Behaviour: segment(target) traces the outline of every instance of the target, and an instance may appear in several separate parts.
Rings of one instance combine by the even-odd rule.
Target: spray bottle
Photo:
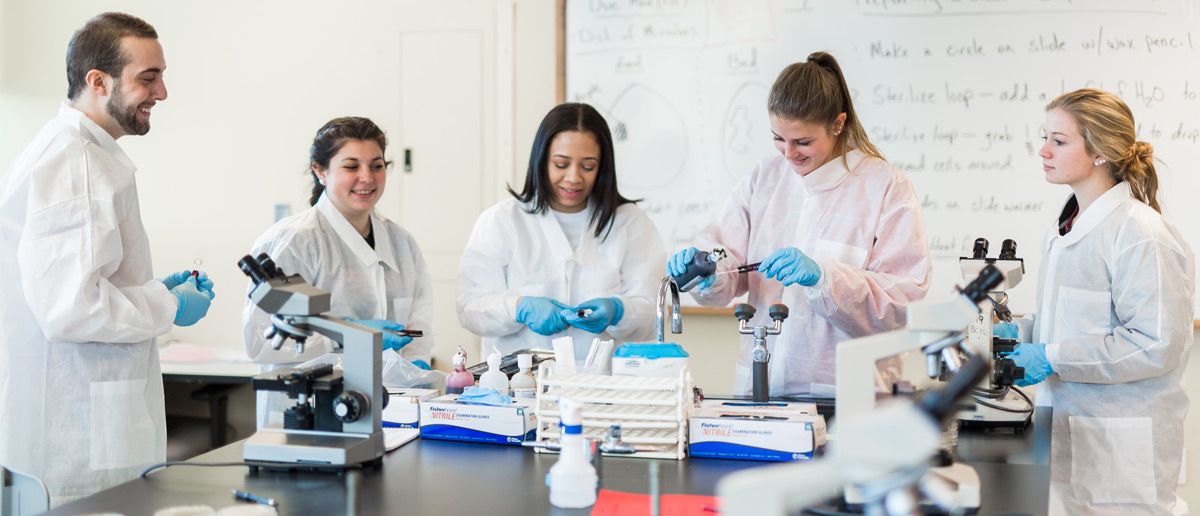
[[[488,370],[480,376],[479,383],[479,388],[489,388],[494,389],[501,394],[509,395],[509,377],[499,369],[503,358],[497,350],[493,347],[493,352],[487,357]]]
[[[449,374],[446,380],[446,394],[461,394],[466,387],[474,386],[475,382],[474,377],[471,373],[466,371],[465,366],[467,359],[467,354],[460,345],[458,351],[454,356],[452,360],[455,370],[453,373]]]
[[[559,399],[561,432],[561,449],[559,459],[551,468],[546,478],[546,483],[550,489],[550,503],[554,506],[564,508],[580,508],[592,506],[596,503],[598,479],[594,466],[585,458],[584,441],[582,435],[582,403],[565,397]]]

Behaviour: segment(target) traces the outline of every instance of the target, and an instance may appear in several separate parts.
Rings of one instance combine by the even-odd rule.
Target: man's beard
[[[121,81],[115,81],[113,94],[107,104],[106,110],[119,124],[125,133],[131,135],[144,135],[149,131],[150,127],[149,122],[142,122],[138,120],[137,115],[138,105],[130,106],[122,102]]]

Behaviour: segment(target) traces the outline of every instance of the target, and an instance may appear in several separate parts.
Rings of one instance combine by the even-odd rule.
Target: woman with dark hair
[[[279,221],[256,240],[251,254],[267,253],[287,274],[298,274],[314,286],[332,292],[330,316],[347,318],[356,323],[382,330],[422,330],[425,336],[418,339],[383,331],[384,345],[419,367],[427,369],[434,341],[431,333],[432,309],[432,279],[421,252],[410,233],[373,210],[383,193],[390,161],[385,160],[387,137],[369,118],[349,117],[331,120],[318,131],[310,147],[309,168],[314,183],[310,209]],[[247,298],[243,312],[243,333],[248,356],[266,370],[291,366],[334,351],[331,340],[315,333],[307,339],[303,355],[287,347],[275,351],[262,336],[271,323],[270,317]],[[271,412],[287,406],[282,395],[259,400],[259,426],[274,422]]]
[[[594,337],[623,341],[646,341],[653,337],[654,303],[661,264],[665,257],[662,242],[653,222],[635,204],[618,193],[611,135],[605,119],[590,105],[573,103],[555,106],[542,121],[534,141],[524,188],[520,193],[509,189],[514,198],[502,201],[479,216],[460,264],[456,299],[459,319],[465,328],[483,337],[482,351],[507,353],[521,349],[550,349],[550,339],[566,335],[574,338],[577,358],[584,358]]]
[[[931,257],[918,199],[908,178],[900,170],[888,164],[871,142],[853,106],[846,79],[834,57],[821,51],[783,69],[771,89],[767,105],[772,136],[780,154],[762,160],[731,192],[718,219],[696,235],[694,247],[680,251],[666,264],[669,275],[680,275],[699,249],[724,248],[729,257],[717,263],[719,272],[760,261],[759,274],[715,274],[690,292],[703,305],[720,307],[749,292],[749,303],[759,308],[752,325],[770,325],[768,306],[781,302],[792,310],[780,336],[770,342],[770,395],[809,394],[823,396],[834,395],[836,343],[905,327],[908,304],[924,298],[930,281]],[[741,360],[737,367],[734,393],[750,394],[753,340],[745,335],[741,344]],[[902,358],[894,357],[878,362],[877,382],[888,388],[902,373]]]

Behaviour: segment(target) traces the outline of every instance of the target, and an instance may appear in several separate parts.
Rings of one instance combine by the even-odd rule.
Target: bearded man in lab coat
[[[213,293],[208,275],[179,272],[157,280],[152,275],[149,243],[140,216],[133,163],[116,142],[121,136],[147,134],[151,109],[168,95],[162,78],[166,62],[154,28],[141,19],[121,13],[104,13],[89,21],[74,34],[67,48],[68,96],[56,116],[23,151],[0,182],[0,329],[0,449],[0,465],[40,478],[47,486],[53,507],[135,478],[145,466],[165,460],[166,439],[163,388],[155,337],[169,331],[172,325],[190,326],[206,315]]]

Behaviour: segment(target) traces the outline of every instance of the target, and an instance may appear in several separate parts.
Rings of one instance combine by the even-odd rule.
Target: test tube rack
[[[685,366],[676,377],[642,377],[556,372],[552,362],[546,362],[539,368],[535,410],[537,419],[537,441],[556,440],[560,437],[558,397],[565,396],[583,403],[583,435],[585,439],[602,440],[611,425],[620,425],[622,441],[635,447],[637,452],[622,456],[682,460],[687,453],[688,418],[694,403],[691,373]],[[547,452],[542,448],[535,448],[539,452]]]

